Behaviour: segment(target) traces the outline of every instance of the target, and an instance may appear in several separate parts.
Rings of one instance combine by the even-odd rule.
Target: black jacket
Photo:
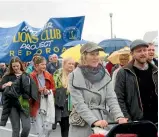
[[[0,68],[0,77],[1,79],[6,72],[7,72],[7,68],[4,69]]]
[[[58,60],[57,65],[56,64],[56,63],[49,62],[47,65],[47,68],[46,68],[49,73],[53,75],[55,71],[61,68],[61,64]]]
[[[139,120],[143,118],[143,113],[140,94],[137,78],[133,68],[134,60],[127,65],[119,70],[119,71],[116,78],[115,92],[116,92],[119,103],[120,106],[123,113],[125,117],[129,118],[129,120]],[[152,76],[155,86],[156,97],[158,94],[158,70],[156,66],[150,63],[148,64],[152,66],[152,72],[153,72]]]
[[[58,88],[56,89],[55,100],[55,106],[60,107],[58,108],[64,109],[64,107],[66,103],[66,99],[68,98],[66,94],[67,89],[65,88]]]
[[[23,111],[24,111],[18,99],[20,95],[21,97],[21,94],[24,99],[28,99],[33,98],[35,100],[39,99],[38,98],[38,90],[36,85],[34,81],[35,80],[32,80],[28,74],[24,73],[17,79],[13,76],[15,75],[8,75],[4,77],[1,84],[3,84],[10,81],[13,81],[13,83],[11,87],[6,87],[3,92],[3,96],[2,99],[3,103],[3,107],[1,119],[0,125],[3,126],[5,126],[11,111],[12,107],[14,107],[18,109],[16,110]]]
[[[153,60],[156,66],[158,67],[158,60],[154,58]]]

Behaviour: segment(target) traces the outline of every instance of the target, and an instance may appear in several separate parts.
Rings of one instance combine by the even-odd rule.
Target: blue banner
[[[80,40],[81,38],[83,27],[85,17],[83,16],[79,16],[81,17],[58,18],[50,18],[43,28],[36,28],[32,27],[25,22],[23,22],[17,26],[16,27],[8,28],[0,28],[0,62],[3,62],[8,63],[10,60],[12,56],[18,56],[22,61],[26,62],[31,61],[33,54],[38,53],[47,58],[51,54],[56,53],[54,54],[60,55],[64,50],[65,52],[66,48],[62,46],[68,42],[75,40]]]

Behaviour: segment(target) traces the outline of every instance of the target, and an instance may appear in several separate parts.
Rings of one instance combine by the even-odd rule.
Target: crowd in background
[[[17,57],[13,57],[8,65],[4,63],[0,63],[0,90],[3,95],[0,99],[3,109],[0,126],[5,126],[8,119],[10,117],[13,132],[11,137],[19,137],[20,131],[20,120],[22,124],[22,128],[21,137],[28,137],[31,125],[31,123],[35,125],[37,134],[41,137],[49,137],[52,130],[56,130],[57,123],[59,123],[61,128],[61,137],[88,137],[92,132],[91,128],[95,126],[110,130],[112,127],[108,125],[109,122],[116,121],[120,124],[138,120],[149,120],[154,123],[158,123],[158,61],[155,57],[155,46],[151,43],[147,43],[142,40],[134,40],[130,46],[130,53],[121,53],[119,57],[120,64],[114,64],[109,61],[102,60],[99,56],[99,51],[104,51],[96,43],[90,42],[83,45],[80,51],[81,55],[81,61],[76,63],[72,57],[61,59],[55,54],[49,56],[48,60],[36,53],[33,57],[31,63],[24,63]],[[55,109],[55,116],[53,117],[53,112],[49,111],[52,105]],[[50,123],[46,120],[49,116],[49,120],[55,117],[55,120]],[[54,98],[52,102],[50,98],[52,96]],[[48,101],[46,106],[45,98]],[[133,58],[130,60],[130,55]]]

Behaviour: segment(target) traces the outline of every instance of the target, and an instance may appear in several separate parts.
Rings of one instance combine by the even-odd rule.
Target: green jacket
[[[55,85],[56,89],[61,88],[63,87],[62,82],[62,69],[59,69],[55,71],[53,75],[54,81],[55,81]],[[70,93],[68,92],[65,93],[68,95],[68,111],[72,111],[72,106]]]

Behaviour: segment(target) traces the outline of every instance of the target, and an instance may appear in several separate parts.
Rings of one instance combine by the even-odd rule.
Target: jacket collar
[[[111,79],[109,75],[109,73],[108,75],[106,71],[104,78],[99,82],[93,84],[91,88],[92,89],[88,89],[86,85],[85,79],[80,68],[78,66],[73,72],[73,74],[72,85],[77,88],[81,88],[93,91],[93,92],[97,92],[105,86],[111,81]]]
[[[48,72],[46,71],[43,72],[44,76],[45,79],[50,81],[50,76]],[[33,78],[34,77],[37,77],[37,72],[34,70],[32,73]]]
[[[158,66],[158,60],[155,58],[153,58],[153,60],[156,66]]]
[[[130,61],[127,65],[122,68],[127,69],[133,72],[134,73],[135,73],[133,67],[134,61],[136,60],[131,60],[133,61]],[[154,65],[148,61],[147,60],[148,66],[149,64],[152,68],[152,70],[153,74],[158,72],[158,68]]]

